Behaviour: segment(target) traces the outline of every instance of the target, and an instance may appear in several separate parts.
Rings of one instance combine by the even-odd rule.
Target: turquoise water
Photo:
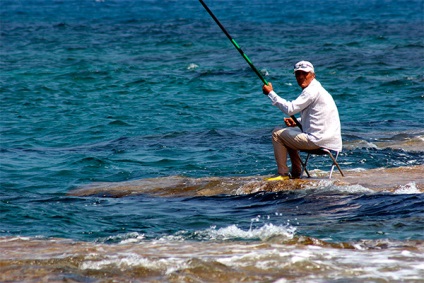
[[[1,203],[0,236],[8,239],[18,237],[59,238],[92,243],[115,243],[142,236],[146,242],[159,239],[209,242],[234,241],[262,242],[262,237],[216,232],[234,225],[244,231],[281,227],[297,236],[304,236],[336,243],[386,240],[397,241],[423,241],[423,195],[417,191],[405,194],[373,193],[369,190],[345,191],[336,189],[301,192],[291,192],[164,198],[141,195],[119,198],[104,197],[100,194],[82,197],[67,195],[74,189],[97,182],[114,182],[184,175],[191,178],[270,175],[276,172],[270,136],[273,127],[282,124],[284,115],[261,93],[261,82],[197,1],[15,1],[3,0],[0,10],[0,94],[1,104],[0,145]],[[341,168],[348,171],[420,166],[424,164],[424,26],[422,1],[321,1],[319,5],[304,1],[278,1],[215,1],[207,1],[210,7],[253,62],[273,84],[277,94],[293,100],[300,92],[292,72],[292,65],[300,60],[310,60],[315,66],[318,79],[334,97],[340,113],[344,146],[340,159]],[[314,163],[315,169],[327,170],[326,159],[317,159]]]

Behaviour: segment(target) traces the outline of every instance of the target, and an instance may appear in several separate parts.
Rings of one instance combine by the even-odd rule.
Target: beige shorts
[[[310,137],[306,134],[301,132],[299,128],[290,127],[288,128],[276,127],[273,132],[273,140],[281,142],[287,147],[297,150],[311,150],[321,148],[308,139]]]

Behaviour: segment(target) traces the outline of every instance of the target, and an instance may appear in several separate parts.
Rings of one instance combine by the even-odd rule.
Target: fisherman
[[[278,127],[273,130],[272,137],[275,158],[278,169],[278,176],[267,179],[270,181],[292,179],[300,178],[302,171],[301,162],[299,154],[299,150],[312,150],[323,148],[339,152],[342,148],[341,128],[338,111],[337,107],[331,95],[326,91],[315,77],[315,73],[313,65],[307,61],[300,61],[294,65],[294,73],[298,84],[302,89],[301,94],[293,101],[288,101],[276,94],[270,82],[262,88],[264,94],[270,98],[273,104],[288,116],[294,115],[300,112],[301,117],[299,121],[302,126],[302,130],[296,126],[295,121],[291,118],[283,118],[287,127]],[[287,164],[287,153],[289,154],[292,166],[290,172]]]

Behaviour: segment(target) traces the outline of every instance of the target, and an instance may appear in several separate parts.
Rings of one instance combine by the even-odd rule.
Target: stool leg
[[[306,158],[304,162],[303,163],[301,159],[302,169],[302,171],[300,176],[304,175],[303,174],[304,171],[307,175],[309,179],[310,177],[310,175],[307,169],[307,163],[309,159],[310,155],[309,153],[308,153]]]
[[[341,169],[337,161],[337,160],[339,153],[338,151],[336,154],[336,155],[335,159],[329,150],[324,150],[330,157],[331,158],[333,162],[330,173],[329,179],[331,179],[334,168],[334,166],[336,166],[343,177],[344,177],[344,174]]]
[[[334,160],[332,157],[333,161],[330,172],[329,179],[331,179],[332,178],[332,174],[334,169],[335,163],[334,164]]]

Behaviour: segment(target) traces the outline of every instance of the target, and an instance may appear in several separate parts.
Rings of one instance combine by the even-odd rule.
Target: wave
[[[391,132],[387,133],[378,133],[374,132],[357,136],[356,134],[346,133],[343,135],[344,141],[344,150],[352,150],[360,148],[373,148],[381,150],[389,148],[401,150],[409,152],[423,152],[424,144],[424,135],[422,131],[411,131],[407,132],[401,132],[395,133]]]
[[[202,282],[306,282],[327,282],[337,277],[349,281],[399,281],[419,282],[423,268],[424,252],[424,243],[420,241],[393,242],[389,241],[367,241],[345,245],[328,245],[316,239],[304,237],[288,242],[277,240],[262,242],[235,241],[231,242],[211,242],[175,241],[168,239],[161,239],[154,241],[127,242],[116,244],[106,244],[79,242],[60,239],[17,238],[0,238],[1,281],[40,281],[44,280],[98,282],[105,280],[112,280],[123,282],[138,280],[145,282],[191,282],[195,279]]]

